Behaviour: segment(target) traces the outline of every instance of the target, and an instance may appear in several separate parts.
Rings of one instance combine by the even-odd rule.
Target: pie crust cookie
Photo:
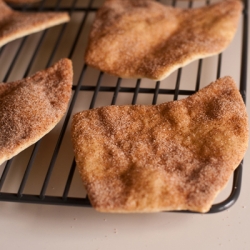
[[[70,20],[68,13],[64,12],[57,12],[31,13],[33,12],[24,13],[17,11],[12,10],[8,5],[3,2],[5,1],[0,0],[0,47],[4,45],[9,42],[21,37],[37,32],[68,21]]]
[[[155,80],[162,80],[175,70],[197,59],[215,55],[223,51],[229,45],[235,34],[242,9],[242,3],[238,0],[225,0],[212,5],[194,9],[182,9],[164,5],[156,1],[148,0],[106,0],[102,8],[98,11],[90,33],[89,42],[85,55],[85,60],[87,64],[107,73],[125,78],[149,78]]]
[[[242,160],[248,145],[248,121],[246,109],[241,96],[232,78],[224,77],[212,83],[195,94],[185,99],[151,106],[140,105],[110,106],[80,112],[73,117],[72,130],[72,141],[77,165],[82,179],[93,207],[102,212],[150,212],[176,210],[189,210],[203,213],[209,211],[217,194],[224,188],[233,172]]]
[[[43,71],[38,72],[32,76],[12,83],[0,83],[0,164],[16,155],[23,150],[33,144],[55,127],[55,126],[61,119],[66,112],[71,95],[72,82],[73,74],[71,61],[67,59],[62,59],[51,67]]]

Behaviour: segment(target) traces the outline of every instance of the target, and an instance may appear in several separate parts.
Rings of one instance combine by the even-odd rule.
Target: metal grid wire
[[[83,206],[91,206],[79,177],[70,143],[70,123],[73,114],[84,109],[91,109],[95,107],[104,105],[150,103],[155,104],[167,101],[180,99],[195,93],[203,86],[202,81],[208,74],[202,77],[205,68],[210,66],[203,58],[193,64],[192,85],[182,88],[182,78],[185,68],[180,68],[165,81],[160,82],[146,81],[142,79],[128,80],[113,77],[88,67],[83,61],[83,55],[86,45],[89,31],[96,11],[103,1],[68,0],[44,1],[34,5],[12,6],[16,10],[24,12],[67,11],[71,17],[71,22],[14,41],[0,49],[0,64],[4,65],[0,71],[0,82],[8,82],[26,77],[41,69],[48,67],[60,58],[67,57],[73,60],[74,72],[74,81],[72,98],[67,113],[64,118],[54,130],[28,149],[0,166],[0,201],[23,202],[45,204]],[[248,19],[247,13],[248,5],[248,0],[246,0],[242,16],[242,22],[240,34],[241,43],[238,72],[239,78],[239,88],[244,101],[246,101],[247,57]],[[229,196],[211,207],[209,213],[222,211],[230,207],[237,199],[240,193],[242,170],[242,163],[235,171],[231,182]],[[225,62],[223,53],[213,58],[213,66],[217,64],[213,81],[221,76],[222,67]],[[185,2],[187,8],[192,8],[197,2]],[[178,1],[166,2],[173,6],[178,6]],[[204,4],[211,4],[207,0]]]

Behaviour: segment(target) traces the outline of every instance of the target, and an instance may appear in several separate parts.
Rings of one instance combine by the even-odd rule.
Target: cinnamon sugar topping
[[[78,168],[92,204],[97,210],[107,212],[149,212],[167,210],[187,210],[205,212],[209,210],[217,194],[226,184],[233,171],[238,165],[242,159],[246,150],[248,142],[248,125],[246,109],[239,92],[232,78],[224,77],[211,84],[197,93],[185,99],[153,106],[136,105],[130,106],[111,106],[80,112],[74,116],[72,127],[72,139]]]
[[[38,140],[52,129],[60,120],[66,111],[71,94],[72,76],[73,78],[72,66],[71,61],[67,59],[62,59],[53,66],[43,71],[38,72],[34,75],[25,79],[11,83],[0,83],[0,164],[9,159]]]
[[[14,11],[6,4],[5,4],[3,0],[0,0],[0,47],[7,43],[16,39],[45,29],[65,22],[68,22],[70,18],[69,17],[68,13],[64,12],[59,13],[59,12],[34,13],[30,12],[29,13],[25,13]]]
[[[85,57],[86,63],[103,71],[120,77],[139,78],[143,77],[160,80],[166,77],[172,72],[178,68],[187,64],[194,60],[217,54],[224,50],[233,39],[238,23],[242,8],[242,3],[238,0],[225,0],[212,5],[194,9],[181,9],[163,5],[157,1],[147,0],[106,0],[103,6],[98,12],[91,31],[88,46]]]

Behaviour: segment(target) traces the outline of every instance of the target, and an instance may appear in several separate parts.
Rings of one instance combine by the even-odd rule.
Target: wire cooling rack
[[[30,35],[12,42],[0,48],[0,82],[9,82],[23,78],[49,66],[61,58],[66,57],[72,59],[74,70],[74,81],[72,98],[67,113],[64,118],[51,132],[36,143],[12,159],[0,165],[0,201],[79,206],[91,206],[77,171],[70,139],[70,127],[72,115],[79,111],[105,105],[138,104],[155,104],[187,97],[221,76],[230,75],[239,83],[239,88],[244,101],[246,101],[247,59],[248,17],[248,0],[245,1],[245,7],[242,13],[242,18],[235,39],[226,51],[216,56],[194,62],[189,65],[174,72],[165,80],[156,82],[144,79],[131,80],[118,78],[110,76],[91,68],[84,64],[83,57],[86,46],[91,25],[97,10],[101,5],[103,1],[60,0],[56,1],[49,0],[40,2],[34,5],[12,6],[16,10],[24,12],[67,11],[71,17],[70,23],[60,25],[38,33]],[[212,207],[208,213],[213,213],[225,210],[235,203],[240,193],[243,161],[236,170],[223,195]],[[195,2],[161,1],[165,4],[187,8],[202,6],[211,3],[201,1]],[[232,61],[228,59],[233,57],[233,71],[232,68]]]

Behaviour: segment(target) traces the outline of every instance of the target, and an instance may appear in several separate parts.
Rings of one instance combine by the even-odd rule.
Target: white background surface
[[[155,249],[159,250],[168,249],[200,249],[204,250],[219,249],[236,250],[250,249],[250,197],[249,193],[250,187],[250,148],[246,154],[243,172],[243,182],[241,194],[236,204],[228,210],[217,214],[192,214],[170,213],[142,214],[103,214],[96,212],[91,208],[54,206],[0,202],[0,245],[1,249],[17,249],[21,250],[34,249],[38,250],[47,249],[57,249],[64,250],[69,249],[108,250],[117,249],[121,250],[134,249],[140,250],[149,249]],[[250,109],[250,91],[248,91],[247,100],[248,98],[247,108],[249,112]],[[235,67],[234,59],[231,58],[232,73]]]

